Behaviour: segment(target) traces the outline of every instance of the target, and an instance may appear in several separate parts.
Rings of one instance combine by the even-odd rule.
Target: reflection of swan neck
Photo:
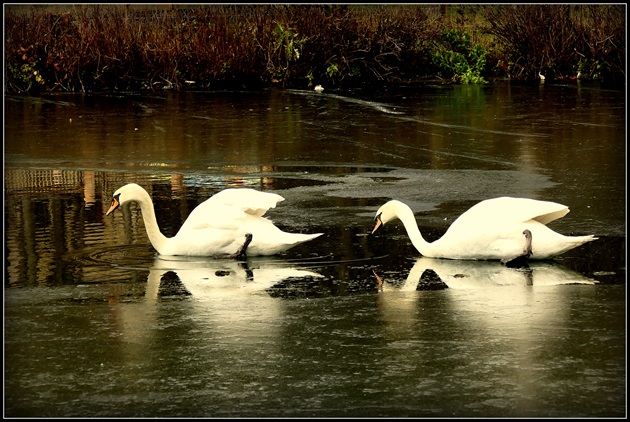
[[[153,202],[147,192],[144,190],[136,200],[140,206],[146,230],[150,241],[155,249],[160,253],[168,238],[163,235],[160,230],[157,223]]]
[[[397,213],[398,217],[402,222],[413,245],[422,255],[428,255],[430,245],[423,237],[420,231],[412,210],[405,204],[401,203],[401,206],[398,207]]]

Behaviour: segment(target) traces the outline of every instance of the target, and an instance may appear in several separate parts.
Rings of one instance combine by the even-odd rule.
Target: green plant
[[[270,71],[272,78],[285,81],[290,77],[290,69],[291,63],[300,59],[302,49],[308,38],[298,38],[297,31],[288,26],[284,27],[276,21],[276,26],[273,32],[273,40],[269,50],[268,65],[268,70]]]
[[[333,63],[328,66],[326,70],[326,73],[329,78],[332,79],[337,75],[339,74],[339,68],[337,64]]]
[[[16,55],[20,58],[14,63],[7,63],[7,75],[13,87],[19,91],[26,92],[32,89],[38,89],[44,87],[46,83],[46,79],[42,75],[40,68],[40,61],[36,56],[33,45],[26,48],[20,48],[16,50]]]
[[[458,82],[464,84],[480,84],[488,82],[483,78],[482,73],[485,69],[487,53],[479,44],[473,42],[470,34],[466,32],[455,29],[445,29],[443,32],[441,42],[437,43],[432,51],[432,63],[437,66],[439,75],[445,77],[449,78],[454,82]]]

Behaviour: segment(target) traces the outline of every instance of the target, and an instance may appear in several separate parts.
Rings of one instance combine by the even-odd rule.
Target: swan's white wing
[[[191,213],[180,228],[180,232],[186,231],[187,232],[209,229],[226,230],[232,231],[237,230],[245,224],[245,222],[254,217],[245,211],[236,207],[228,206],[218,203],[202,207],[200,207],[208,202],[206,201],[196,208]],[[265,218],[260,218],[258,219],[269,221]]]
[[[454,221],[449,230],[473,230],[477,228],[517,223],[523,223],[532,220],[536,221],[542,224],[546,224],[566,215],[569,211],[567,206],[553,202],[524,198],[501,197],[483,201],[473,206]]]
[[[210,208],[214,206],[219,205],[234,207],[254,216],[263,216],[270,208],[274,208],[278,202],[283,201],[283,197],[277,194],[269,192],[263,192],[248,188],[232,189],[226,189],[217,193],[199,205],[191,214],[196,213],[204,213]]]
[[[191,214],[174,237],[170,239],[168,248],[161,254],[168,255],[215,256],[234,254],[245,243],[245,234],[266,229],[274,226],[268,219],[251,215],[237,208],[214,203],[213,207],[208,207],[203,213]]]
[[[274,208],[279,202],[284,200],[283,196],[270,192],[264,192],[242,187],[241,189],[225,189],[212,196],[209,200],[212,204],[219,203],[226,206],[236,207],[249,214],[260,216],[264,215],[270,208]]]

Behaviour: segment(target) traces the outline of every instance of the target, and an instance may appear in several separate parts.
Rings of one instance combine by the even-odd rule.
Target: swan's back
[[[482,201],[472,207],[458,218],[449,228],[443,236],[431,245],[437,252],[431,256],[465,259],[501,259],[510,258],[522,253],[524,241],[522,234],[525,227],[532,233],[532,252],[531,259],[546,259],[563,253],[582,244],[597,239],[593,236],[566,236],[556,232],[545,225],[550,222],[562,217],[569,212],[568,207],[559,203],[523,198],[502,197]]]
[[[219,191],[199,206],[205,205],[212,206],[216,204],[237,208],[249,214],[260,217],[266,213],[270,208],[274,208],[280,202],[284,200],[283,196],[269,192],[263,192],[248,188],[232,188]]]
[[[453,222],[449,230],[469,230],[475,227],[495,226],[507,224],[522,223],[533,220],[545,225],[553,221],[566,215],[569,211],[568,207],[558,203],[525,198],[500,197],[482,201],[472,207]]]
[[[278,202],[285,199],[281,196],[274,193],[257,191],[249,188],[230,188],[219,192],[197,206],[190,214],[182,227],[188,229],[207,225],[214,219],[224,220],[228,218],[240,216],[243,213],[256,217],[262,217],[270,208],[274,208]]]

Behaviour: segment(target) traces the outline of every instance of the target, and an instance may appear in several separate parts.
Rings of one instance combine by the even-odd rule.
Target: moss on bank
[[[304,88],[318,84],[326,86],[345,86],[410,82],[437,78],[450,83],[484,83],[494,78],[533,79],[543,73],[548,79],[575,78],[625,80],[625,5],[297,5],[169,5],[141,6],[119,5],[63,5],[52,8],[29,6],[5,6],[5,92],[88,91],[155,89],[215,88],[233,85],[263,87],[275,84]]]

